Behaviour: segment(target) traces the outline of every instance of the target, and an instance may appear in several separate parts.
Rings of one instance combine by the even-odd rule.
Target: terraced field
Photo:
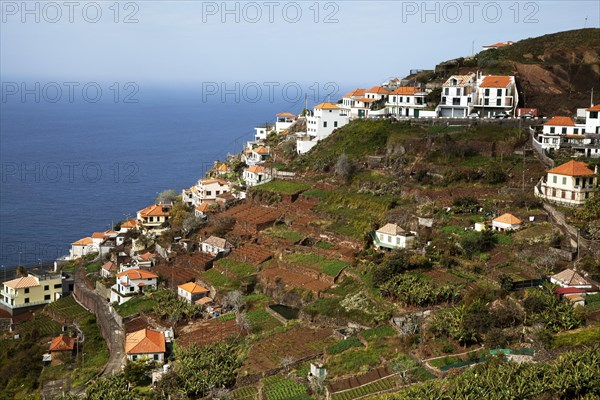
[[[332,400],[350,400],[355,399],[372,394],[384,391],[390,390],[396,387],[397,378],[392,376],[353,389],[342,392],[334,393],[330,396]]]
[[[297,400],[306,399],[312,399],[308,394],[306,386],[291,379],[287,379],[277,375],[263,379],[263,395],[266,400],[284,400],[293,399]]]

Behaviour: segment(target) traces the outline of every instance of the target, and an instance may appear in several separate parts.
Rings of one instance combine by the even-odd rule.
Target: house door
[[[365,111],[363,110],[358,110],[358,116],[359,118],[363,118],[365,115]]]
[[[418,118],[419,116],[419,111],[420,111],[419,109],[415,109],[414,112],[414,118]]]

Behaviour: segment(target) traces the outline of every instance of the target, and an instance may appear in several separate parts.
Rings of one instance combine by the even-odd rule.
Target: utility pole
[[[523,169],[522,174],[522,192],[526,191],[525,190],[525,147],[524,145],[522,151],[523,155],[523,159],[522,168]]]

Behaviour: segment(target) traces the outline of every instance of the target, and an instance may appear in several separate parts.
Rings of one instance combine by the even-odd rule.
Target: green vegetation
[[[259,333],[269,331],[281,325],[281,323],[264,309],[260,309],[247,312],[247,316],[251,326],[253,333]]]
[[[115,309],[120,316],[125,317],[131,316],[139,313],[152,311],[157,305],[156,300],[146,295],[138,295],[140,296],[135,296],[126,302],[119,305],[115,306]]]
[[[373,339],[393,336],[397,335],[397,331],[393,327],[389,325],[385,325],[367,330],[361,332],[361,336],[366,340],[369,341]]]
[[[75,297],[71,295],[62,298],[46,306],[45,311],[47,311],[59,318],[69,321],[77,320],[87,315],[88,315],[88,311],[76,302]]]
[[[600,395],[600,388],[597,371],[600,366],[600,348],[596,346],[591,348],[563,354],[550,363],[520,363],[506,362],[496,357],[484,364],[467,369],[461,374],[449,376],[445,378],[411,386],[396,393],[379,397],[380,399],[411,400],[484,398],[492,400],[501,399],[532,399],[549,398],[572,399],[580,398],[593,399]]]
[[[355,337],[352,337],[347,339],[340,341],[328,347],[327,350],[328,355],[333,355],[344,352],[349,349],[355,347],[363,347],[363,346],[359,339]]]
[[[257,271],[256,267],[251,264],[235,260],[231,258],[224,258],[217,261],[216,263],[220,266],[224,268],[229,272],[235,274],[239,279],[247,277],[256,273]]]
[[[231,398],[235,400],[257,400],[258,398],[258,391],[256,387],[252,386],[247,386],[237,389],[236,389],[230,392]]]
[[[278,225],[269,229],[265,230],[265,234],[266,233],[274,237],[280,238],[293,243],[297,243],[306,236],[301,233],[296,231],[289,228],[284,225]]]
[[[99,262],[93,262],[95,263],[90,263],[85,265],[85,270],[86,268],[87,273],[92,273],[97,272],[99,271],[101,267],[101,263]]]
[[[286,399],[302,400],[311,398],[308,394],[306,386],[291,379],[284,378],[278,375],[276,375],[263,379],[263,391],[264,395],[267,400],[288,400]]]
[[[331,397],[332,400],[350,400],[365,396],[369,394],[383,392],[395,388],[397,384],[397,378],[393,376],[391,377],[387,377],[357,388],[343,392],[333,393]]]
[[[85,341],[82,346],[80,356],[72,375],[72,387],[78,387],[84,385],[100,373],[108,361],[109,357],[109,352],[105,340],[101,334],[100,329],[96,321],[95,315],[89,313],[84,317],[79,319],[78,322],[80,328],[85,336]]]
[[[318,241],[314,246],[318,248],[325,249],[330,249],[335,247],[335,245],[331,244],[331,243],[323,241]]]
[[[128,386],[128,382],[125,377],[125,373],[117,373],[117,374],[96,380],[87,389],[85,395],[85,400],[104,400],[109,399],[130,400],[134,400],[135,398],[134,394],[129,391]]]
[[[295,194],[306,190],[312,186],[310,184],[296,181],[286,180],[275,180],[256,186],[251,189],[253,191],[257,191],[270,192],[282,194],[289,195]]]
[[[325,197],[327,193],[325,190],[321,189],[311,189],[304,191],[301,195],[302,197],[311,198],[318,198],[320,199]]]
[[[379,365],[381,361],[377,353],[370,349],[352,349],[328,358],[326,365],[328,372],[331,376],[337,376],[350,373],[366,372],[373,367]]]
[[[227,292],[239,289],[241,282],[237,280],[231,278],[213,268],[209,270],[202,273],[202,278],[219,290]]]
[[[341,271],[341,270],[350,265],[346,262],[338,260],[327,259],[319,254],[311,253],[295,253],[285,257],[285,261],[292,263],[312,268],[319,270],[328,275],[333,276],[337,276]]]
[[[597,343],[600,343],[600,326],[592,326],[590,327],[582,328],[576,331],[559,333],[552,338],[552,348],[561,348],[568,347],[577,348],[581,346]]]

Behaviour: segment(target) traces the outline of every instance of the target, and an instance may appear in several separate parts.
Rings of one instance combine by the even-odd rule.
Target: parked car
[[[499,119],[504,119],[509,118],[509,116],[508,114],[504,112],[501,112],[494,115],[494,118]]]
[[[476,112],[472,112],[474,113],[470,113],[468,116],[468,118],[475,119],[475,118],[479,118],[479,114]]]
[[[533,117],[533,115],[529,113],[524,113],[526,114],[521,114],[520,117],[522,119],[532,119]]]

